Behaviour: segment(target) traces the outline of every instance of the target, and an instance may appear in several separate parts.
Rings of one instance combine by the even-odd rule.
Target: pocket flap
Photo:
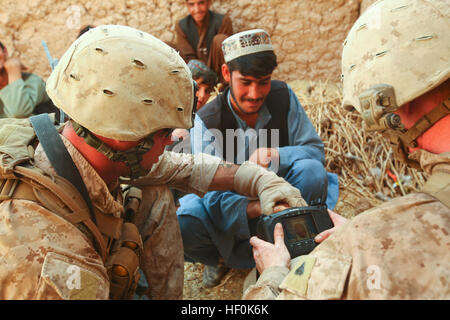
[[[346,281],[352,262],[351,256],[337,254],[333,255],[321,252],[317,252],[313,255],[306,255],[301,257],[280,286],[281,289],[286,289],[302,298],[313,299],[340,299],[344,290]]]
[[[56,291],[60,297],[66,300],[83,300],[108,299],[109,295],[109,283],[95,267],[103,267],[98,265],[96,266],[91,265],[77,258],[71,258],[55,253],[51,252],[46,255],[41,273],[41,281],[44,281]]]

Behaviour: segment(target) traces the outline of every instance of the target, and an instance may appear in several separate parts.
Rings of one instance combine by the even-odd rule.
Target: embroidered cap
[[[188,61],[188,66],[194,79],[201,77],[216,77],[216,75],[213,70],[212,70],[206,65],[201,61],[196,59],[195,59]]]
[[[227,63],[237,58],[242,56],[259,52],[268,51],[273,51],[273,48],[270,37],[266,31],[262,29],[254,29],[241,32],[233,35],[225,39],[222,44],[222,49],[224,56],[225,62]]]

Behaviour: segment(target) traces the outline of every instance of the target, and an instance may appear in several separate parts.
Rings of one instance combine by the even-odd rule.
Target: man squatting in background
[[[327,203],[330,208],[334,207],[338,195],[337,179],[336,175],[330,175],[332,182],[328,188],[327,172],[324,167],[324,155],[323,144],[292,89],[284,82],[271,79],[273,70],[277,67],[277,61],[269,35],[264,30],[256,29],[239,33],[225,39],[222,46],[226,63],[222,65],[222,73],[229,86],[218,96],[199,110],[191,134],[191,142],[194,154],[202,153],[215,154],[230,162],[241,163],[247,160],[268,167],[270,163],[274,171],[298,189],[308,204]],[[229,268],[251,268],[255,266],[251,251],[249,240],[254,231],[257,219],[261,214],[260,201],[229,191],[227,192],[209,192],[202,198],[191,194],[180,199],[180,207],[177,212],[183,238],[186,260],[206,264],[203,276],[204,284],[209,287],[217,285]],[[327,202],[327,188],[329,197]]]
[[[213,0],[184,0],[189,13],[189,15],[183,18],[178,21],[175,28],[176,34],[176,44],[174,47],[179,51],[181,56],[188,62],[193,59],[201,60],[218,75],[220,84],[225,82],[221,73],[221,67],[224,62],[224,58],[221,48],[222,41],[233,34],[232,23],[228,14],[220,14],[213,11],[209,10]]]

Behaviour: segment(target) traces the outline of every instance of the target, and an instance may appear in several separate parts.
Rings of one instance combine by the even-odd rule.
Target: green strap
[[[56,129],[48,114],[40,114],[29,118],[29,119],[44,150],[48,158],[58,175],[65,178],[75,186],[82,196],[86,203],[90,213],[92,221],[96,224],[96,218],[94,212],[93,206],[86,187],[79,172]]]
[[[87,144],[94,148],[112,161],[117,162],[123,162],[130,168],[131,174],[131,178],[134,179],[144,175],[144,171],[142,169],[140,164],[144,154],[148,152],[154,145],[152,134],[135,147],[129,150],[120,151],[112,149],[112,148],[101,141],[88,130],[72,120],[72,125],[77,135],[83,138]]]
[[[437,122],[446,116],[450,114],[450,98],[446,99],[448,100],[442,102],[435,108],[430,112],[426,114],[418,120],[416,122],[412,127],[407,130],[404,134],[400,136],[401,141],[406,148],[410,147],[413,141],[414,141],[421,135],[430,128]]]
[[[430,177],[421,190],[421,191],[430,195],[436,198],[446,206],[450,209],[450,173],[445,171],[437,171]]]

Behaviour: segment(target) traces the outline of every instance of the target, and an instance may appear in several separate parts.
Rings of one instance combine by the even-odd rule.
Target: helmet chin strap
[[[147,137],[140,143],[132,149],[124,150],[115,150],[100,140],[88,130],[72,120],[72,125],[76,133],[79,137],[83,138],[86,143],[104,155],[113,162],[124,162],[130,169],[130,178],[135,179],[146,174],[140,164],[144,154],[148,152],[154,146],[153,133]]]
[[[400,116],[394,113],[399,107],[396,102],[395,91],[392,86],[384,84],[378,84],[362,92],[359,97],[360,103],[362,110],[361,114],[364,121],[366,130],[371,131],[380,131],[387,136],[390,141],[392,149],[394,152],[402,161],[415,168],[420,168],[419,163],[408,158],[409,149],[418,147],[416,139],[432,127],[437,122],[450,114],[450,97],[443,101],[431,111],[424,115],[419,119],[410,127],[407,130],[402,123]]]

